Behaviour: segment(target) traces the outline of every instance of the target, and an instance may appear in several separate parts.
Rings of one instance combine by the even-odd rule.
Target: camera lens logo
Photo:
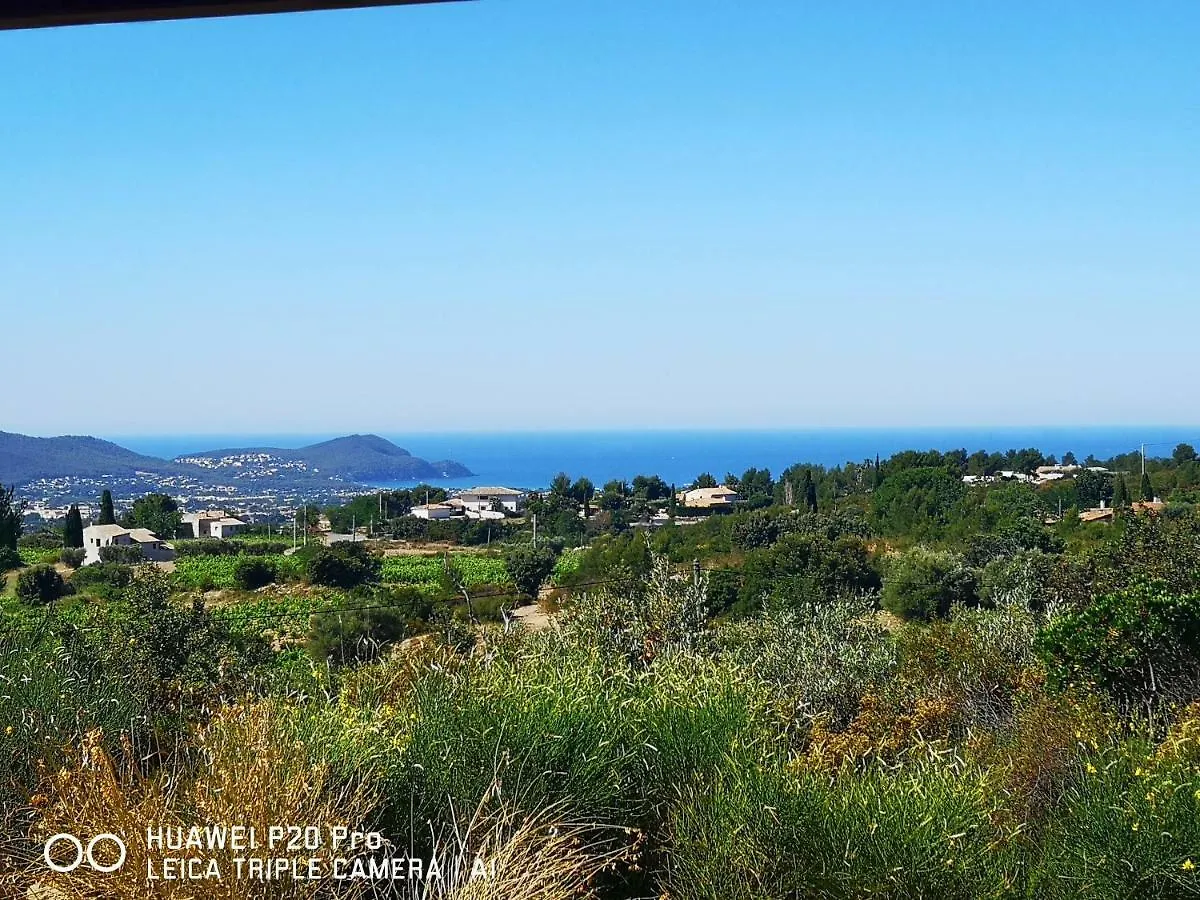
[[[64,832],[51,836],[46,842],[43,852],[43,857],[48,867],[58,873],[69,873],[75,871],[86,860],[89,867],[94,871],[102,873],[111,873],[120,868],[125,862],[127,851],[124,841],[113,833],[102,833],[94,836],[85,844],[76,836]],[[97,858],[96,851],[98,846],[115,848],[116,856],[115,862],[105,862]],[[61,844],[69,845],[72,849],[68,854],[67,861],[57,860],[51,855],[56,846]]]

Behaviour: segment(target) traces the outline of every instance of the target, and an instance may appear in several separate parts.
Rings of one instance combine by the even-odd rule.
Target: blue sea
[[[454,459],[475,472],[473,477],[443,482],[449,486],[501,485],[529,489],[544,488],[560,470],[574,478],[585,475],[598,485],[615,478],[628,480],[638,474],[657,474],[670,483],[685,484],[705,470],[720,479],[728,472],[739,474],[749,467],[767,468],[775,475],[794,463],[836,465],[887,456],[902,450],[957,449],[996,451],[1029,447],[1060,457],[1069,449],[1081,460],[1090,453],[1102,459],[1147,445],[1147,454],[1165,456],[1181,441],[1200,446],[1200,426],[1158,426],[1150,427],[842,429],[798,430],[664,430],[484,433],[380,433],[417,456],[429,460]],[[265,446],[295,448],[339,436],[331,433],[315,434],[257,434],[114,436],[109,439],[142,454],[165,458],[212,449]]]

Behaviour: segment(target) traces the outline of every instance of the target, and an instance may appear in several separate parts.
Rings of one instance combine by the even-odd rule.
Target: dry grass
[[[234,857],[248,854],[231,848],[199,851],[165,851],[147,848],[147,827],[219,824],[253,826],[265,835],[268,825],[288,823],[315,825],[325,830],[333,826],[361,829],[373,802],[362,786],[334,789],[323,766],[311,766],[302,743],[281,741],[276,708],[269,704],[253,704],[226,709],[197,735],[195,758],[154,776],[143,776],[127,752],[120,762],[103,749],[98,731],[88,735],[74,755],[73,763],[55,772],[44,772],[42,791],[33,801],[41,813],[30,836],[39,845],[50,835],[63,831],[84,837],[109,832],[122,836],[129,854],[123,867],[110,874],[94,873],[85,865],[68,874],[49,873],[40,858],[29,862],[26,869],[28,884],[37,884],[51,896],[66,898],[171,898],[177,900],[330,896],[329,884],[319,881],[237,881],[230,877],[235,870]],[[215,858],[222,874],[221,880],[148,882],[147,873],[165,856]],[[305,859],[313,853],[277,848],[269,856]],[[342,890],[337,896],[351,896],[354,890]]]
[[[501,801],[497,782],[483,799],[469,821],[434,841],[436,857],[459,861],[458,865],[448,868],[445,880],[425,882],[418,900],[562,900],[590,896],[596,879],[604,872],[622,866],[636,866],[642,836],[634,830],[592,823],[565,820],[562,806],[548,806],[531,815],[520,813],[514,805]]]

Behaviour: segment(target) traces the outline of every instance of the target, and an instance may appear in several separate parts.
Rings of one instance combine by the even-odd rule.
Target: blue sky
[[[0,33],[0,267],[6,371],[19,374],[16,390],[0,392],[0,428],[38,434],[675,427],[769,427],[1196,423],[1200,308],[1200,5],[1189,3],[733,3],[726,0],[483,0],[464,4]]]

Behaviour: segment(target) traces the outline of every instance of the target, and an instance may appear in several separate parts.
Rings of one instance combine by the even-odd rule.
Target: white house
[[[502,509],[508,512],[518,513],[524,504],[525,494],[520,491],[504,487],[481,487],[461,492],[457,497],[462,503],[464,509],[467,514],[492,511],[494,503],[498,503]]]
[[[107,546],[140,546],[143,558],[149,561],[167,561],[175,558],[175,553],[172,547],[148,529],[126,529],[118,525],[92,525],[84,528],[85,565],[101,562],[100,550]]]
[[[455,511],[455,507],[447,503],[432,503],[412,507],[410,514],[415,517],[428,520],[443,520],[451,518]]]
[[[246,525],[244,521],[229,515],[223,510],[202,510],[197,512],[187,513],[182,516],[182,522],[191,526],[193,535],[197,538],[208,537],[222,539],[236,534]]]
[[[689,489],[677,493],[677,501],[686,507],[710,509],[728,509],[741,499],[740,494],[724,485],[719,485],[715,487]]]

